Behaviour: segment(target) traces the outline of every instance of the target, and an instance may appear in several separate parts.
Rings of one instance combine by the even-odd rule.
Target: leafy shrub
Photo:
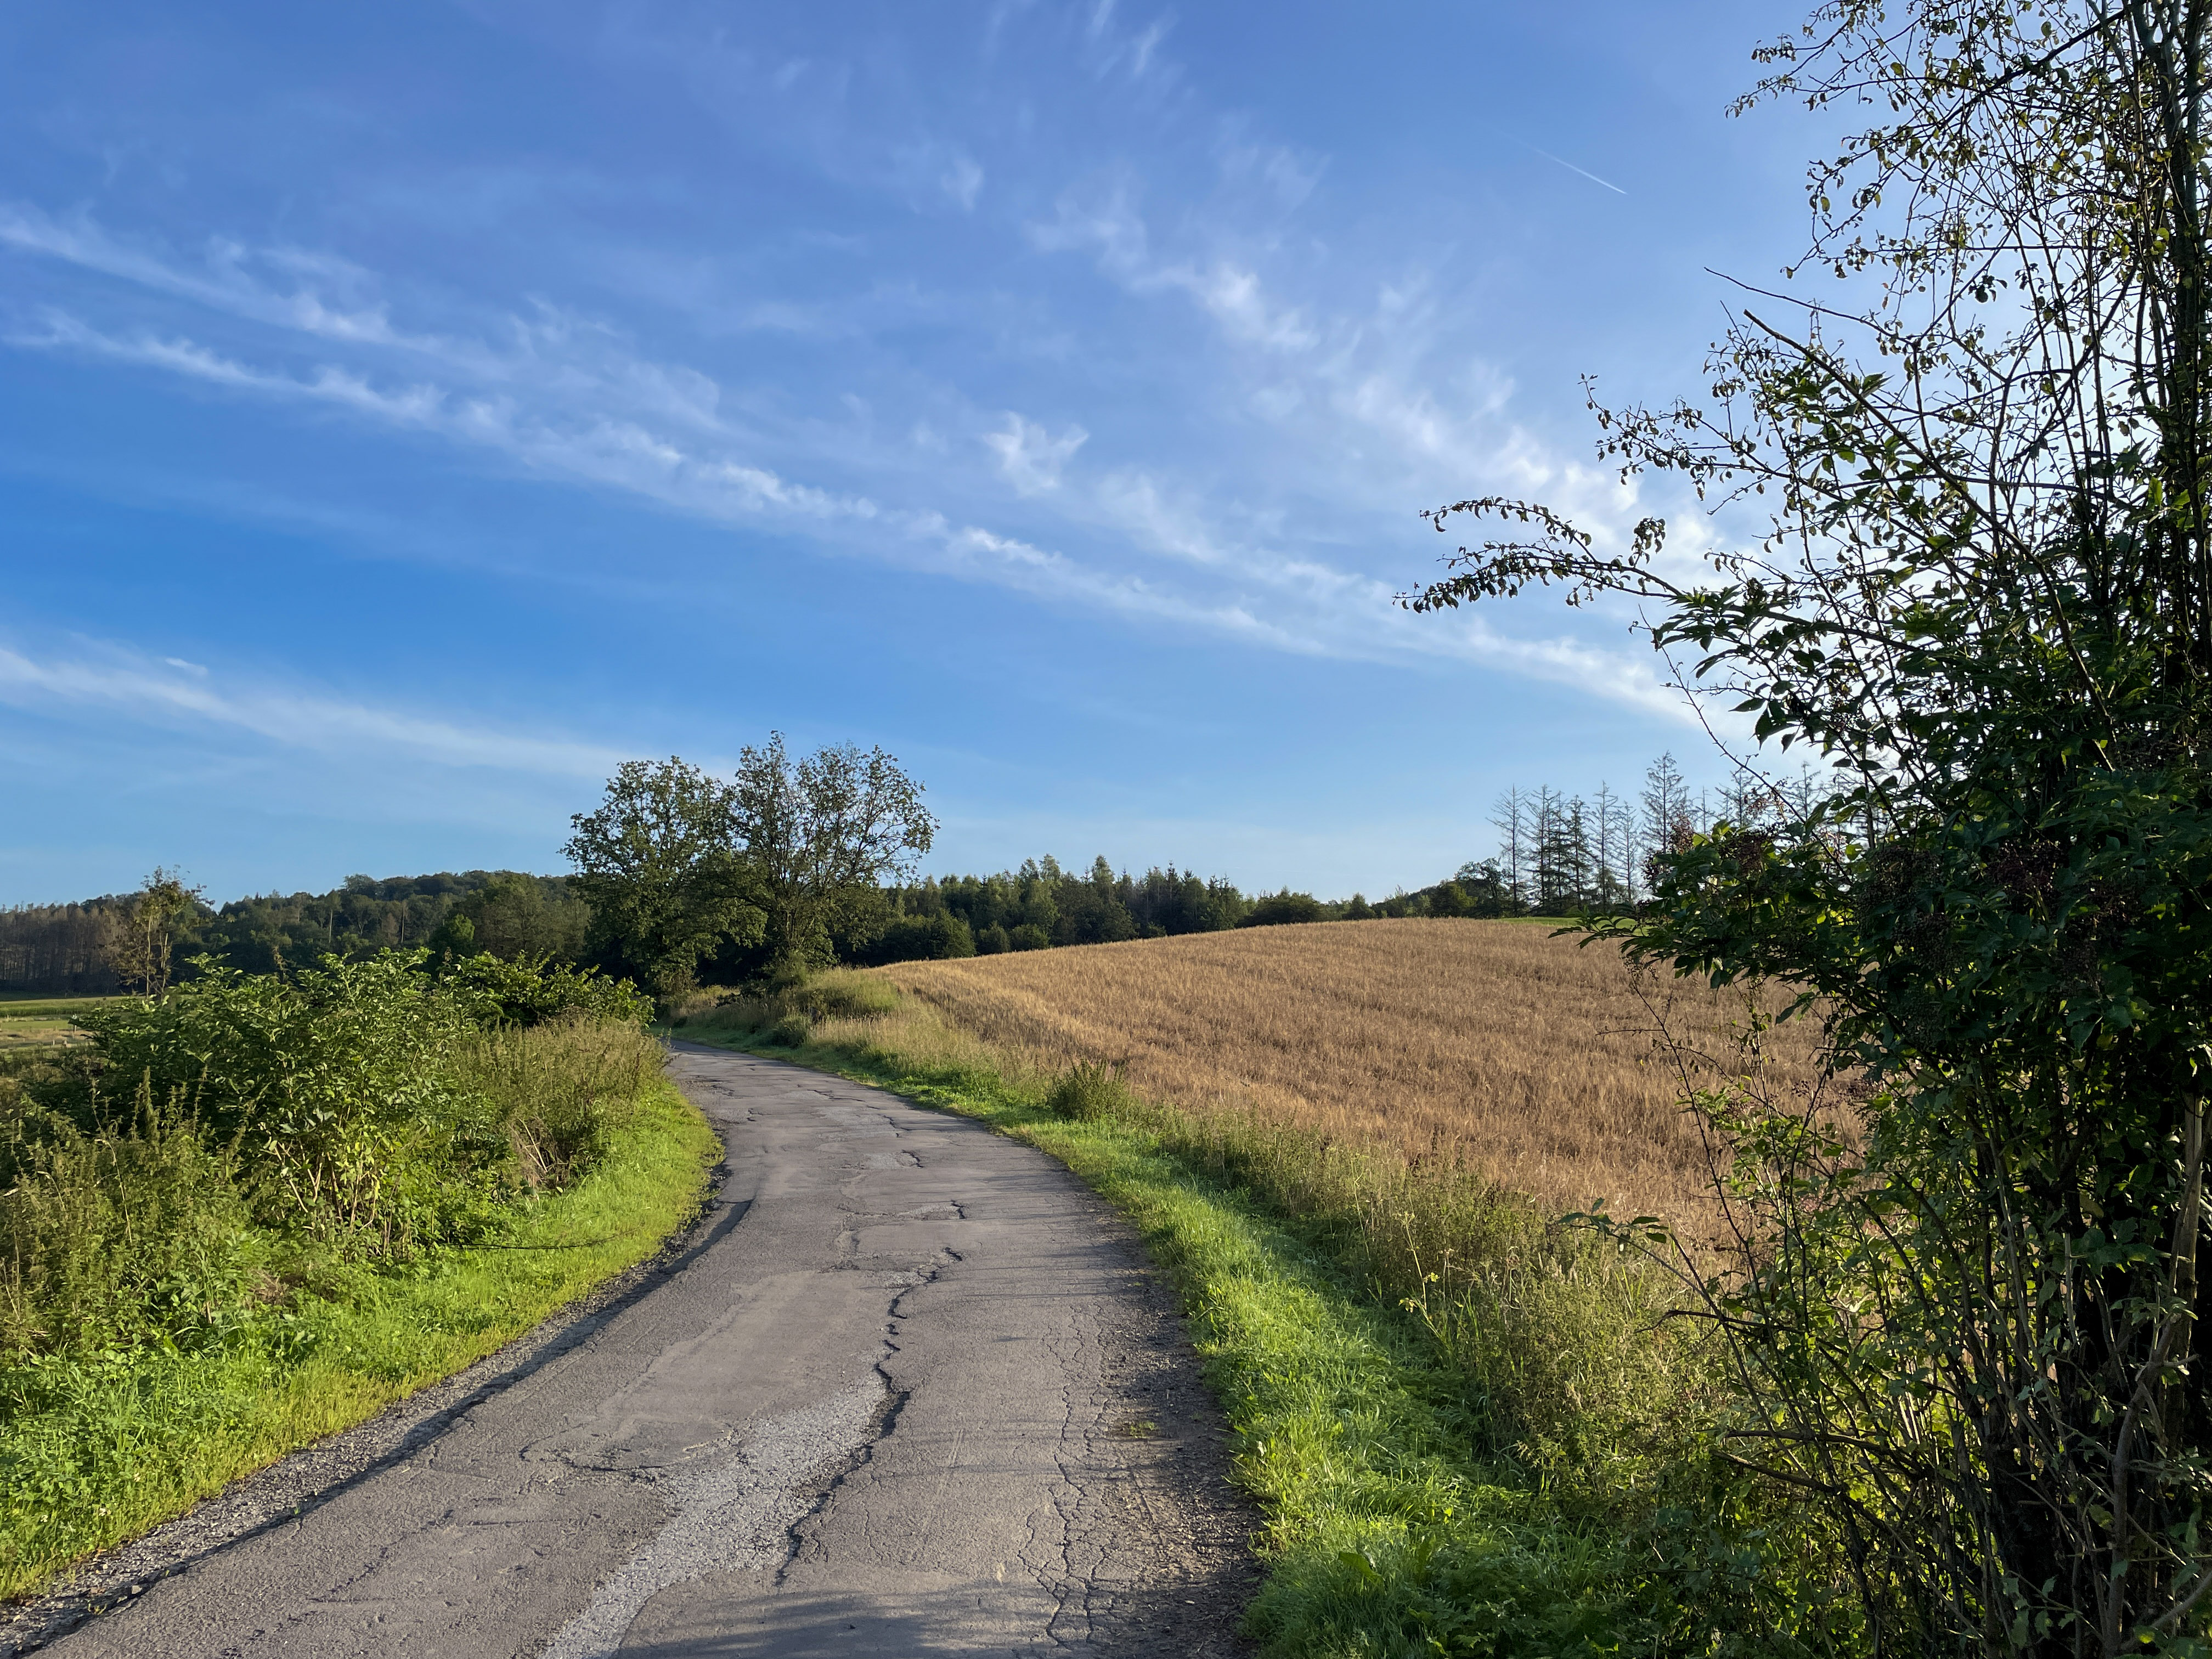
[[[596,970],[530,957],[509,961],[487,952],[461,959],[444,974],[442,981],[461,1001],[478,1024],[502,1023],[527,1027],[574,1015],[641,1026],[651,1019],[653,1003],[629,981],[600,976]]]
[[[1052,941],[1045,928],[1036,923],[1024,923],[1010,930],[1008,936],[1010,946],[1014,951],[1026,951],[1047,948]]]
[[[1257,900],[1237,924],[1241,927],[1251,927],[1309,923],[1322,920],[1322,905],[1310,895],[1285,890]]]
[[[1004,953],[1012,948],[1008,930],[1001,925],[990,924],[975,931],[975,953],[983,955]]]
[[[777,1019],[766,1034],[766,1041],[777,1046],[796,1048],[804,1045],[811,1036],[812,1023],[805,1013],[794,1011],[785,1014]]]
[[[1061,1117],[1081,1121],[1099,1119],[1127,1109],[1133,1099],[1122,1078],[1121,1067],[1107,1063],[1077,1062],[1055,1080],[1046,1099],[1046,1108]]]
[[[834,970],[816,975],[787,996],[789,1005],[816,1020],[873,1018],[889,1012],[897,1007],[898,992],[889,982],[874,975],[847,970]]]
[[[978,954],[977,940],[965,920],[944,910],[915,916],[899,917],[890,921],[865,952],[865,959],[874,965],[915,960],[938,960],[963,958]]]
[[[459,1089],[449,1059],[476,1029],[468,1005],[417,971],[422,954],[387,952],[351,963],[332,957],[292,977],[248,975],[200,958],[202,973],[159,1000],[130,1000],[82,1017],[104,1061],[105,1079],[178,1104],[221,1143],[236,1146],[249,1196],[262,1220],[324,1234],[374,1233],[384,1245],[457,1236],[478,1218],[493,1164],[504,1159],[507,1137],[478,1099]],[[100,1121],[96,1097],[87,1116]]]

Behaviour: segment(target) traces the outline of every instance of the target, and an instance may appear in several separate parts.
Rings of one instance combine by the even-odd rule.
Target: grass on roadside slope
[[[337,1263],[235,1339],[189,1352],[155,1346],[89,1357],[33,1358],[0,1370],[0,1599],[22,1597],[85,1555],[147,1531],[241,1475],[341,1429],[483,1357],[604,1279],[647,1256],[695,1212],[718,1146],[710,1127],[667,1082],[653,1080],[616,1131],[604,1161],[571,1188],[527,1202],[499,1245],[428,1252],[398,1273]]]
[[[1214,1112],[1200,1117],[1136,1098],[1109,1080],[1099,1111],[1051,1110],[1054,1079],[858,975],[811,987],[815,1020],[764,1004],[693,1018],[682,1034],[797,1060],[969,1115],[1056,1157],[1124,1212],[1179,1285],[1211,1385],[1229,1416],[1238,1477],[1261,1504],[1269,1576],[1249,1622],[1269,1655],[1398,1659],[1431,1655],[1544,1656],[1734,1651],[1759,1621],[1739,1617],[1750,1562],[1732,1562],[1717,1535],[1683,1536],[1683,1502],[1698,1467],[1683,1426],[1699,1384],[1693,1364],[1653,1328],[1658,1288],[1630,1261],[1560,1236],[1525,1205],[1458,1171],[1420,1172],[1300,1132]]]

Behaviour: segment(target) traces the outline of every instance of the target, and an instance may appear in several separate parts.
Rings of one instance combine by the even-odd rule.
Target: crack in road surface
[[[669,1480],[665,1493],[674,1512],[653,1540],[597,1588],[589,1607],[561,1630],[544,1651],[543,1659],[611,1659],[645,1605],[660,1590],[721,1571],[781,1569],[797,1545],[792,1530],[817,1504],[810,1480],[823,1470],[844,1466],[867,1445],[882,1424],[891,1395],[878,1376],[811,1407],[761,1425],[737,1454],[714,1468]]]
[[[663,1267],[447,1384],[434,1409],[415,1402],[250,1480],[88,1573],[101,1595],[52,1597],[0,1632],[0,1655],[40,1648],[70,1659],[416,1656],[763,1659],[929,1654],[1227,1656],[1255,1573],[1244,1542],[1253,1519],[1228,1492],[1223,1433],[1169,1297],[1112,1212],[1048,1158],[967,1121],[779,1062],[679,1047],[671,1073],[716,1126],[727,1148],[717,1206]]]

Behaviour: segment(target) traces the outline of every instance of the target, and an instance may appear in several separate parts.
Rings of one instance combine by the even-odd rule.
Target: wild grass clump
[[[789,1048],[805,1044],[817,1025],[839,1022],[869,1022],[890,1014],[898,1005],[898,991],[874,974],[849,969],[833,969],[777,985],[748,991],[708,990],[696,993],[674,1012],[669,1028],[691,1036],[742,1037]]]
[[[135,1115],[124,1125],[88,1133],[63,1120],[30,1134],[20,1116],[9,1124],[0,1157],[10,1179],[0,1194],[0,1362],[38,1353],[85,1353],[149,1342],[191,1348],[221,1330],[265,1249],[252,1235],[227,1157],[206,1146],[195,1122],[142,1087]]]
[[[511,1154],[514,1182],[532,1193],[566,1188],[604,1159],[616,1135],[626,1126],[646,1083],[660,1075],[665,1053],[638,1024],[597,1018],[578,1011],[534,1027],[494,1026],[463,1046],[455,1057],[459,1085],[485,1103],[490,1115],[503,1125]]]
[[[1096,1121],[1130,1109],[1134,1100],[1122,1078],[1121,1068],[1108,1062],[1079,1061],[1059,1075],[1044,1100],[1044,1109],[1062,1118],[1081,1121]]]

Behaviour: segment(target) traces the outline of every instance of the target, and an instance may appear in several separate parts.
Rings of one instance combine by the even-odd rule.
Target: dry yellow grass
[[[1669,978],[1637,980],[1611,945],[1588,945],[1527,923],[1405,920],[1277,927],[952,961],[901,964],[880,971],[962,1033],[1024,1066],[1053,1067],[1077,1060],[1120,1061],[1139,1091],[1198,1111],[1242,1110],[1352,1145],[1475,1169],[1557,1213],[1604,1201],[1616,1215],[1656,1213],[1688,1223],[1708,1188],[1706,1153],[1681,1107],[1681,1072],[1654,1043],[1662,1024],[1717,1055],[1735,1055],[1729,1030],[1743,1015],[1743,1001]],[[1811,1028],[1793,1024],[1771,1035],[1767,1051],[1784,1083],[1812,1079]]]

